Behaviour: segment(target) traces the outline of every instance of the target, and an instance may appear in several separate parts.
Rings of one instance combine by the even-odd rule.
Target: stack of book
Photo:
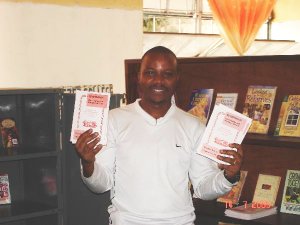
[[[255,207],[257,206],[251,203],[250,203],[248,204],[247,204],[232,208],[229,208],[225,210],[225,215],[231,217],[246,220],[251,220],[256,219],[267,216],[272,215],[277,213],[277,207],[275,206],[273,206],[269,208]]]

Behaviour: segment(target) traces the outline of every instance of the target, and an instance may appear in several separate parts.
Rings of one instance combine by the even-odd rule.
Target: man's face
[[[144,102],[157,104],[160,103],[170,103],[172,95],[174,94],[177,83],[179,77],[177,73],[177,65],[176,58],[170,54],[158,53],[150,53],[144,57],[142,62],[138,81],[140,90],[141,97]]]

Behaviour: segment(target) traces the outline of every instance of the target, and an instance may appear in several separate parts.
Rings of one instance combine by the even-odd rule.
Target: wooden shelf
[[[40,151],[24,151],[24,149],[19,148],[21,149],[16,149],[8,150],[11,152],[7,153],[4,153],[0,154],[0,162],[4,162],[20,160],[32,159],[37,158],[51,157],[55,157],[59,154],[58,153],[57,151],[41,150],[40,148]]]
[[[254,145],[271,146],[276,147],[280,147],[295,148],[300,150],[300,138],[298,137],[285,137],[275,136],[260,134],[247,134],[244,140],[243,144]]]
[[[12,202],[14,203],[4,205],[0,205],[0,223],[10,222],[14,221],[27,219],[41,216],[57,214],[59,211],[57,207],[55,207],[35,202],[25,201],[21,201],[17,202]]]

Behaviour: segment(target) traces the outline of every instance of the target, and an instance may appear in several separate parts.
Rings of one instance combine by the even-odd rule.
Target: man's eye
[[[145,75],[149,76],[153,76],[154,75],[154,71],[148,70],[150,71],[145,71]]]
[[[175,74],[171,72],[166,72],[163,74],[165,75],[163,76],[168,78],[173,76]]]

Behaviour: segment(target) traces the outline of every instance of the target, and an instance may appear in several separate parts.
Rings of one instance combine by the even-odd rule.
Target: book
[[[232,109],[235,109],[238,97],[238,93],[217,93],[216,99],[215,101],[215,105],[222,104]]]
[[[274,206],[276,200],[279,187],[281,178],[280,176],[268,175],[263,174],[259,174],[252,202],[257,203],[264,204],[272,206]]]
[[[241,194],[244,184],[246,180],[246,177],[248,173],[248,171],[245,171],[241,170],[240,177],[240,179],[238,183],[234,186],[232,188],[230,192],[224,195],[217,198],[217,202],[220,202],[225,203],[229,205],[238,205]]]
[[[10,148],[18,147],[19,145],[19,138],[18,131],[17,129],[15,120],[12,118],[4,118],[0,119],[0,126],[2,142],[3,147],[7,149]]]
[[[10,204],[11,202],[10,188],[9,185],[8,174],[0,174],[0,205],[3,204]]]
[[[93,129],[93,132],[98,132],[100,136],[99,144],[106,145],[107,141],[107,132],[108,116],[110,97],[110,93],[104,93],[84,91],[76,90],[75,95],[75,102],[71,133],[70,140],[74,145],[76,142],[78,137],[85,131],[89,129]]]
[[[271,116],[275,98],[277,87],[275,86],[268,86],[250,85],[248,88],[244,105],[242,113],[247,116],[253,120],[248,132],[251,133],[258,133],[265,134],[268,132]]]
[[[287,95],[289,96],[285,96],[282,102],[279,115],[277,122],[276,128],[274,134],[276,136],[283,136],[300,137],[300,125],[299,121],[300,109],[300,95]]]
[[[218,159],[217,156],[221,154],[218,152],[222,149],[233,150],[237,150],[229,147],[229,143],[234,143],[241,144],[251,124],[252,119],[251,119],[240,113],[232,109],[221,104],[215,106],[197,150],[197,153],[202,155],[219,163],[226,164],[228,165],[228,163]],[[223,156],[228,156],[227,154]]]
[[[300,170],[287,170],[287,172],[284,187],[283,194],[280,211],[281,212],[287,213],[300,215]]]
[[[208,120],[209,115],[212,101],[214,89],[197,89],[193,90],[191,95],[190,97],[189,108],[188,112],[195,116],[199,118],[202,123],[206,124]]]
[[[219,225],[241,225],[236,223],[231,223],[219,221],[218,224]]]
[[[225,211],[225,215],[229,217],[231,217],[246,220],[251,220],[256,219],[267,216],[272,215],[277,213],[277,208],[276,206],[264,207],[259,207],[256,205],[252,203],[244,203],[246,204],[235,207],[231,208],[227,208]]]

